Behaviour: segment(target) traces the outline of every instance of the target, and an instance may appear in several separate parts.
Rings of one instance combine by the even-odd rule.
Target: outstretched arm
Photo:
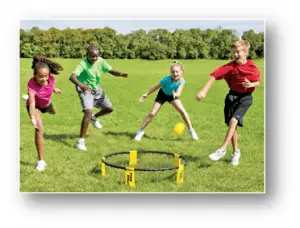
[[[32,92],[28,92],[29,96],[29,108],[30,118],[32,123],[35,128],[38,128],[36,124],[35,111],[36,111],[35,106],[35,94]]]
[[[174,100],[175,98],[179,98],[183,89],[184,85],[185,84],[181,84],[178,88],[176,92],[175,93],[173,89],[172,93]]]
[[[141,102],[143,102],[146,98],[148,96],[155,91],[161,87],[161,85],[159,82],[158,84],[150,88],[149,91],[142,95],[142,97],[138,100]]]
[[[115,76],[126,77],[128,77],[128,74],[127,73],[123,73],[113,69],[112,69],[108,72],[111,74]]]
[[[205,85],[198,93],[196,97],[196,99],[200,100],[200,101],[204,99],[209,89],[215,80],[215,79],[212,75]]]
[[[54,88],[53,91],[54,93],[58,94],[62,94],[62,91],[58,88]]]

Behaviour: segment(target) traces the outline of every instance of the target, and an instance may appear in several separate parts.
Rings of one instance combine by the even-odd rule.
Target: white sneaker
[[[192,130],[188,130],[188,133],[192,136],[193,140],[198,140],[198,137],[194,129],[190,129]]]
[[[141,141],[142,136],[143,138],[144,132],[143,130],[139,130],[136,135],[134,139],[136,141]]]
[[[46,167],[47,165],[44,160],[39,160],[36,167],[36,170],[41,171],[43,171],[45,169],[45,165]]]
[[[214,161],[218,161],[220,159],[225,156],[226,152],[226,150],[222,150],[221,148],[219,149],[218,149],[213,153],[209,155],[209,158]]]
[[[232,159],[231,164],[235,166],[237,166],[239,163],[239,161],[241,154],[239,149],[237,150],[231,155],[232,157]]]
[[[93,127],[98,129],[102,128],[102,126],[99,121],[95,116],[92,116],[91,121],[91,122],[93,126]]]
[[[75,147],[80,150],[87,151],[87,149],[84,142],[83,143],[77,142],[76,141]]]

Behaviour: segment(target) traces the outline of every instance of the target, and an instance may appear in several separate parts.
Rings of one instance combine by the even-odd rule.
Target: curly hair
[[[51,73],[56,75],[59,74],[61,70],[62,71],[64,70],[62,66],[58,63],[51,60],[43,56],[40,56],[36,55],[33,57],[32,66],[31,68],[35,70],[34,71],[35,74],[38,69],[35,67],[37,63],[41,62],[47,64],[50,70],[50,74]],[[41,67],[43,65],[42,63]]]

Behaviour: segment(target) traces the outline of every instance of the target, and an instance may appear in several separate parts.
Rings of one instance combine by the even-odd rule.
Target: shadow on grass
[[[120,137],[121,136],[125,136],[132,139],[135,137],[135,133],[123,132],[119,132],[105,131],[107,132],[103,132],[103,134],[108,135]]]
[[[231,159],[229,158],[225,158],[221,160],[220,161],[220,162],[227,163],[231,163]]]
[[[120,137],[118,136],[125,136],[133,140],[136,135],[136,133],[124,132],[117,132],[107,131],[102,133],[105,135],[108,135]],[[161,138],[153,136],[148,136],[146,133],[143,137],[143,138],[152,140],[169,141],[185,141],[184,139],[180,138]]]
[[[152,183],[156,183],[161,181],[165,181],[174,182],[176,181],[176,170],[172,170],[169,172],[173,172],[172,171],[174,172],[170,174],[165,177],[155,178],[151,178],[150,182]]]
[[[29,162],[21,161],[20,161],[20,165],[28,166],[32,166],[37,165]]]
[[[196,168],[205,169],[203,168],[208,168],[212,166],[212,164],[207,163],[204,161],[206,160],[198,156],[196,156],[182,155],[188,160],[188,164],[191,163],[199,163],[199,166]],[[202,159],[202,163],[201,161]]]
[[[101,170],[100,170],[99,166],[95,166],[89,173],[91,175],[97,174],[101,174]]]
[[[143,137],[147,139],[153,140],[168,141],[185,141],[184,139],[180,138],[174,138],[176,139],[172,138],[159,138],[154,136],[153,138],[153,136],[149,136],[145,134]]]
[[[79,135],[77,134],[50,134],[44,133],[44,139],[50,140],[61,143],[67,146],[68,147],[74,147],[75,143],[76,140],[71,144],[66,142],[66,140],[72,139],[78,139],[79,137]],[[86,138],[88,137],[87,135]]]

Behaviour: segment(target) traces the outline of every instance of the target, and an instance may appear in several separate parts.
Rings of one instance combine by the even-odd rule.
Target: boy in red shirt
[[[218,68],[212,73],[210,78],[202,89],[198,93],[196,97],[199,100],[203,100],[214,81],[217,80],[225,79],[230,89],[225,99],[225,105],[224,110],[225,122],[229,128],[222,146],[213,153],[208,156],[212,161],[217,161],[225,156],[227,147],[231,140],[232,143],[233,151],[231,165],[238,165],[241,154],[238,148],[237,133],[237,126],[243,127],[243,117],[253,102],[252,93],[256,87],[260,85],[260,72],[253,62],[247,58],[250,46],[249,42],[245,40],[240,40],[232,45],[232,51],[234,58],[234,60]]]

